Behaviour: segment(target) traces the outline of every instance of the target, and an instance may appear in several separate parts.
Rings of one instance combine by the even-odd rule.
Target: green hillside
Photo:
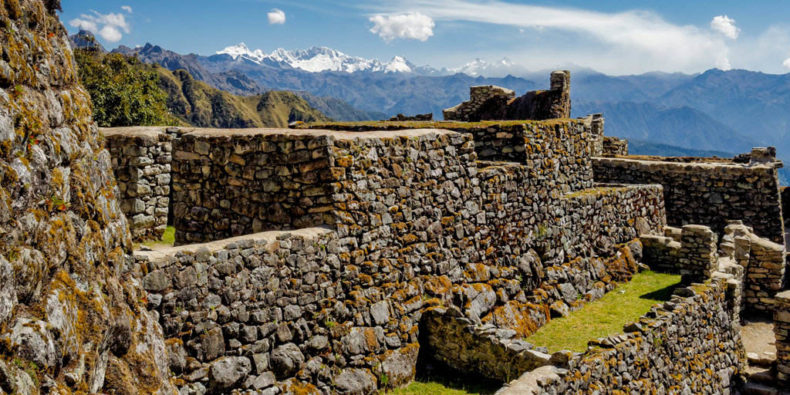
[[[238,96],[214,88],[203,82],[196,80],[185,70],[171,71],[157,65],[144,64],[135,58],[117,54],[104,54],[96,50],[75,49],[75,55],[80,71],[80,76],[92,97],[95,117],[100,126],[161,125],[188,125],[202,127],[235,128],[268,127],[287,127],[290,122],[299,121],[310,122],[331,120],[293,92],[282,91],[272,91],[253,96]]]

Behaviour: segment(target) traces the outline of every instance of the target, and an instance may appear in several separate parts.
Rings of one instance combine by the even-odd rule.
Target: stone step
[[[749,367],[746,372],[748,382],[753,383],[761,384],[772,385],[776,382],[776,376],[771,368],[762,368],[750,366]]]
[[[745,384],[742,388],[740,393],[744,395],[782,395],[778,389],[774,387],[763,384],[749,382]]]
[[[776,352],[765,351],[760,353],[752,352],[747,353],[747,358],[749,366],[755,366],[764,367],[768,368],[774,366],[776,362]]]

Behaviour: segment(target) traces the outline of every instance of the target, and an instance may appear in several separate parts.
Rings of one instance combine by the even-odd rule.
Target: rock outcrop
[[[3,44],[0,59],[0,324],[0,388],[6,392],[25,394],[53,391],[58,392],[171,393],[165,346],[158,322],[145,309],[144,293],[127,271],[128,255],[132,245],[127,223],[117,199],[119,192],[112,174],[110,155],[103,148],[102,138],[91,118],[90,98],[79,82],[65,30],[55,14],[60,2],[33,0],[0,0],[0,40]]]

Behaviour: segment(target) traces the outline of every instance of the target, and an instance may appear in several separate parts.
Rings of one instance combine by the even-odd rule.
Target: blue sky
[[[494,63],[506,57],[511,62],[502,69],[539,70],[561,67],[585,67],[612,74],[630,74],[654,71],[694,73],[711,68],[740,68],[775,73],[790,72],[790,2],[782,0],[762,1],[617,0],[605,1],[571,0],[567,1],[393,0],[356,1],[174,0],[158,1],[64,0],[61,18],[71,33],[83,27],[93,30],[106,47],[133,46],[150,42],[181,53],[211,54],[227,46],[244,42],[251,48],[270,52],[277,48],[300,49],[316,46],[328,46],[351,55],[385,60],[400,55],[419,65],[427,64],[436,67],[458,67],[477,58]]]

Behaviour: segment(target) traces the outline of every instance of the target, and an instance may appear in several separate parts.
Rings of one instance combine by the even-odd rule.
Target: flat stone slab
[[[741,335],[748,361],[752,365],[764,366],[769,365],[776,360],[776,351],[774,329],[774,325],[772,321],[752,320],[753,321],[746,320],[741,328]]]
[[[295,230],[273,231],[269,231],[234,237],[210,242],[184,245],[179,246],[158,248],[150,250],[138,250],[133,252],[134,256],[147,257],[150,261],[155,262],[163,260],[170,256],[174,256],[179,253],[184,252],[189,252],[193,253],[205,249],[211,252],[218,251],[226,248],[227,245],[241,241],[249,241],[258,242],[262,241],[273,242],[279,239],[277,238],[289,233],[292,236],[300,236],[306,239],[313,239],[334,231],[325,227],[312,227]]]
[[[413,129],[385,131],[384,130],[359,132],[351,131],[338,131],[323,129],[299,129],[265,128],[227,129],[207,128],[180,128],[179,130],[184,134],[202,137],[221,137],[244,136],[262,136],[273,135],[314,137],[329,136],[339,140],[370,139],[375,139],[399,137],[418,137],[430,135],[442,135],[457,134],[459,133],[443,129]]]
[[[164,134],[169,127],[161,126],[138,126],[136,127],[124,127],[100,128],[100,130],[106,137],[117,136],[139,137],[142,138],[158,139],[160,135]]]

